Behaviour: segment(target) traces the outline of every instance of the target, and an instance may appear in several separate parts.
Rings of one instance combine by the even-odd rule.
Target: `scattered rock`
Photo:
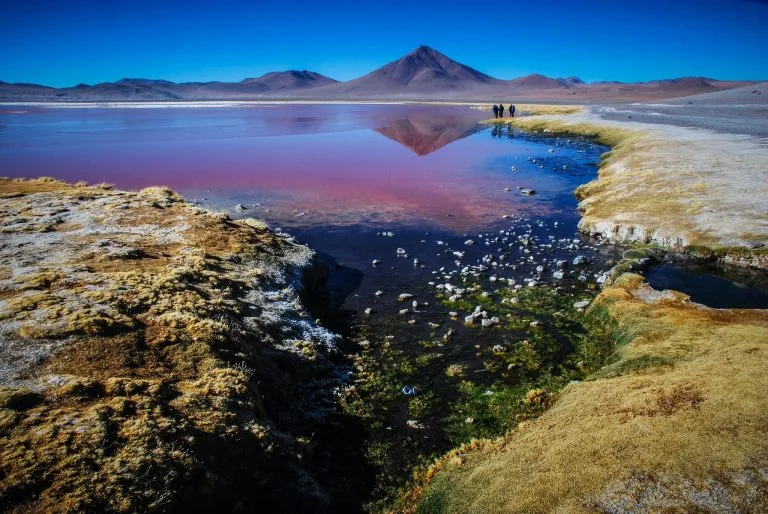
[[[589,263],[589,259],[586,256],[582,255],[578,255],[572,260],[572,264],[575,266],[585,265],[585,264]]]

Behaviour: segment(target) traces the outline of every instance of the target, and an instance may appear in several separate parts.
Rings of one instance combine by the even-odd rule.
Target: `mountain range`
[[[57,88],[33,84],[0,82],[0,101],[72,102],[77,101],[161,101],[204,100],[409,100],[566,100],[574,102],[605,101],[635,101],[664,99],[717,91],[750,84],[755,81],[723,81],[700,77],[687,77],[638,83],[604,82],[586,83],[577,77],[553,78],[535,74],[508,80],[498,79],[453,60],[432,48],[422,45],[410,53],[359,78],[341,82],[315,72],[293,70],[268,73],[256,78],[247,78],[239,82],[194,82],[176,83],[165,80],[137,79],[126,78],[113,82]]]

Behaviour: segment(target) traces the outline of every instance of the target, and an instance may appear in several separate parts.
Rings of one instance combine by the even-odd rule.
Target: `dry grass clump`
[[[272,361],[279,358],[284,366],[297,372],[310,365],[316,374],[324,367],[323,349],[333,337],[307,322],[290,283],[309,251],[253,223],[241,223],[197,209],[166,188],[151,188],[139,193],[119,192],[105,186],[70,185],[50,179],[27,181],[0,179],[0,222],[4,228],[0,275],[0,424],[0,505],[4,512],[194,510],[251,510],[278,505],[322,504],[322,494],[302,459],[301,436],[281,427],[305,418],[312,407],[304,401],[304,391]],[[285,302],[271,301],[278,290]],[[262,397],[270,396],[269,406],[262,405]]]
[[[734,311],[703,308],[675,295],[652,295],[640,276],[627,274],[596,298],[588,314],[596,319],[613,320],[617,340],[627,342],[614,354],[611,372],[594,376],[591,380],[568,386],[551,408],[536,420],[526,423],[499,440],[482,442],[476,452],[464,447],[439,460],[426,478],[417,512],[554,512],[765,511],[768,507],[768,479],[765,474],[768,451],[768,378],[764,371],[768,356],[768,311]],[[621,366],[639,359],[645,360],[646,366]],[[528,393],[532,400],[538,396],[535,391]]]

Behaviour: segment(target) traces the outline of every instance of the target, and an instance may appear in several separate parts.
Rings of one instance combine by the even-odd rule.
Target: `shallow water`
[[[578,217],[572,189],[594,178],[596,161],[604,149],[584,140],[534,138],[512,130],[492,128],[476,123],[488,114],[468,107],[365,105],[292,105],[230,108],[157,109],[0,109],[0,164],[6,175],[30,177],[48,175],[70,181],[109,182],[120,188],[136,189],[161,183],[208,207],[228,211],[235,217],[256,217],[289,231],[343,267],[356,270],[358,284],[346,283],[344,294],[356,291],[348,307],[363,308],[371,291],[407,288],[439,267],[455,267],[454,262],[474,263],[489,251],[499,252],[498,243],[490,249],[482,242],[470,248],[462,242],[481,233],[517,227],[515,235],[506,237],[505,250],[531,223],[543,238],[574,239]],[[508,275],[531,276],[531,267],[521,262],[516,270],[506,269]],[[534,196],[523,196],[517,188],[535,188]],[[397,247],[406,249],[409,259],[396,258]],[[372,270],[371,260],[380,258],[382,265]],[[375,236],[381,231],[395,233],[394,237]],[[422,266],[413,267],[412,258],[419,258]],[[519,220],[515,223],[501,218],[505,215]],[[458,260],[453,251],[467,252]]]

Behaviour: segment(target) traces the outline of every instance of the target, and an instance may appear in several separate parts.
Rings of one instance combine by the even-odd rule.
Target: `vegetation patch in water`
[[[370,511],[398,510],[401,506],[398,501],[435,457],[452,448],[475,439],[499,436],[525,421],[536,417],[548,408],[566,384],[583,379],[599,367],[613,350],[613,340],[604,335],[601,325],[585,318],[578,302],[591,300],[593,293],[584,287],[568,290],[564,287],[542,286],[484,292],[481,281],[467,281],[462,297],[450,300],[443,293],[437,292],[438,303],[458,314],[457,321],[479,311],[477,324],[456,322],[449,336],[447,323],[437,332],[413,328],[402,330],[403,320],[397,317],[369,322],[358,328],[358,337],[364,340],[361,352],[354,357],[355,382],[341,393],[341,402],[345,412],[364,420],[370,433],[366,455],[378,474],[372,496],[366,507]],[[479,320],[498,318],[498,323],[483,328]]]

